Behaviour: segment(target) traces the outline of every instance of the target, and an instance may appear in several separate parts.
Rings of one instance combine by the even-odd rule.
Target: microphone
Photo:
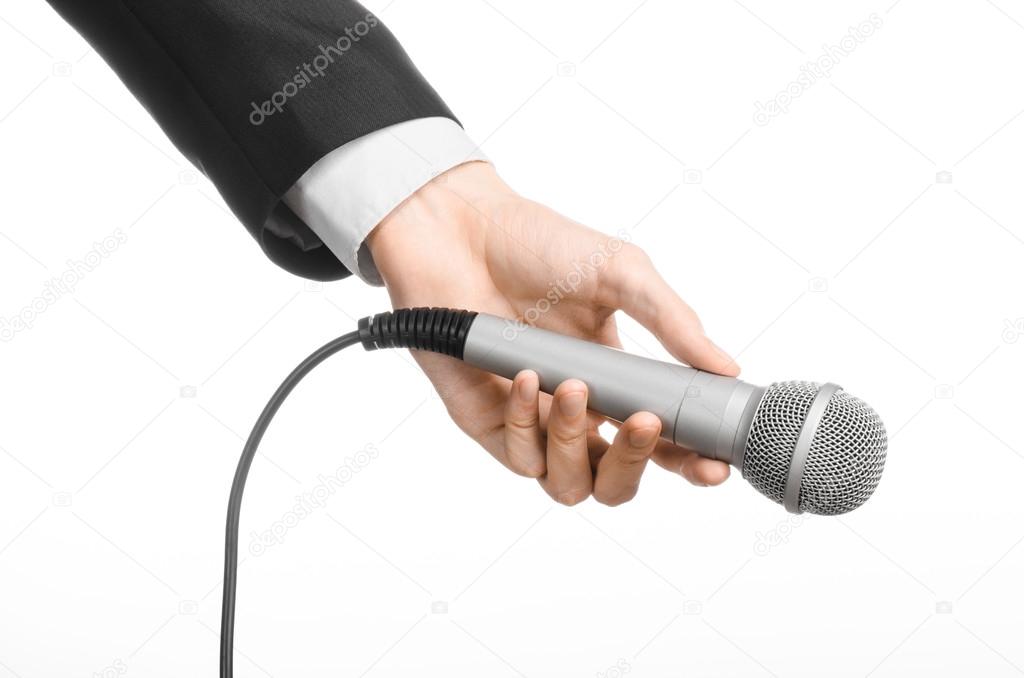
[[[562,381],[575,377],[588,385],[588,408],[620,423],[637,411],[650,411],[662,421],[662,438],[704,456],[732,464],[756,490],[792,513],[839,515],[861,506],[875,491],[883,471],[888,439],[882,419],[871,407],[835,384],[800,381],[775,382],[765,387],[680,365],[641,357],[623,351],[481,313],[443,309],[403,309],[362,319],[358,327],[364,348],[404,347],[437,352],[457,357],[474,366],[510,379],[526,368],[538,373],[541,389],[550,395]]]
[[[361,318],[356,330],[332,340],[312,353],[287,376],[265,406],[245,443],[231,487],[227,511],[220,647],[221,678],[233,676],[233,650],[240,514],[246,477],[259,445],[276,412],[302,378],[329,357],[357,343],[366,349],[407,348],[444,354],[510,379],[525,368],[539,374],[541,389],[550,394],[564,379],[577,378],[588,384],[590,409],[621,422],[639,410],[655,413],[662,422],[662,437],[706,457],[732,463],[759,492],[791,511],[836,516],[861,506],[876,489],[884,466],[887,442],[884,426],[875,411],[834,384],[797,381],[777,382],[765,387],[671,363],[647,359],[618,350],[473,311],[437,308],[408,308]]]

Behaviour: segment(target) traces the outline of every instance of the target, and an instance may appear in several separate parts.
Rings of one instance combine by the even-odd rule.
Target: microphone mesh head
[[[799,509],[804,512],[821,515],[837,515],[856,509],[869,498],[878,484],[884,467],[887,445],[887,435],[880,417],[869,405],[840,389],[830,399],[812,440],[800,486]],[[783,504],[787,478],[795,446],[809,409],[820,387],[814,382],[790,381],[773,383],[767,389],[755,413],[747,439],[742,474],[757,490],[777,503]]]

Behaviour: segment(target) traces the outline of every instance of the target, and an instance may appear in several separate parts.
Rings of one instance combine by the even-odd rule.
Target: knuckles
[[[563,430],[559,427],[552,426],[548,432],[548,438],[549,446],[552,444],[560,448],[567,449],[585,449],[587,441],[588,433],[585,427],[581,427],[575,430]]]

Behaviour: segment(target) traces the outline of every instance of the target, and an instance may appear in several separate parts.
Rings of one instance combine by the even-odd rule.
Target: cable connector
[[[358,323],[359,338],[364,348],[369,351],[384,348],[404,348],[429,351],[462,359],[467,335],[477,313],[472,311],[442,308],[406,308],[378,314],[361,319]]]

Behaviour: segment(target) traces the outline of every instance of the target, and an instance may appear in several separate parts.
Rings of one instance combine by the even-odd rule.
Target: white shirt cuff
[[[336,149],[316,162],[285,195],[283,200],[316,234],[349,271],[368,283],[379,286],[383,283],[364,241],[373,228],[406,199],[435,177],[463,163],[487,159],[459,125],[448,118],[430,117],[398,123],[356,139]]]

